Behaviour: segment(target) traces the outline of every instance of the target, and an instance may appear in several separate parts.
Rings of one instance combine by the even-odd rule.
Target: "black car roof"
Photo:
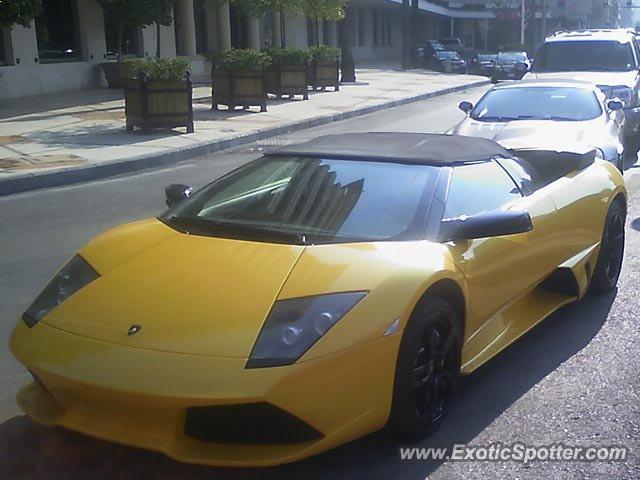
[[[307,142],[280,147],[265,154],[271,156],[278,155],[383,161],[441,166],[482,161],[487,161],[496,156],[513,156],[508,151],[493,141],[487,139],[454,135],[419,133],[386,132],[376,133],[354,133],[323,136]]]

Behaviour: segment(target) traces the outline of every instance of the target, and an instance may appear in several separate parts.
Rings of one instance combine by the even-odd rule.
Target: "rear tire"
[[[449,413],[460,372],[461,336],[459,322],[453,309],[448,303],[436,298],[426,297],[411,318],[401,341],[396,368],[392,408],[387,427],[395,435],[404,439],[417,440],[425,437],[437,430]]]
[[[624,255],[626,214],[624,208],[619,202],[615,201],[611,206],[607,215],[597,263],[591,280],[590,291],[598,293],[606,293],[612,290],[616,287],[620,274]]]

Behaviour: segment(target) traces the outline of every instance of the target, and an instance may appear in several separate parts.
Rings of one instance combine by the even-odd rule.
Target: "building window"
[[[322,24],[323,38],[323,44],[326,45],[333,45],[333,42],[331,36],[330,22],[327,20],[323,20]]]
[[[365,46],[366,38],[365,10],[360,9],[362,10],[358,10],[358,46],[362,47]]]
[[[386,41],[387,39],[387,45],[391,45],[392,43],[392,19],[391,15],[389,15],[385,18],[387,18],[387,23],[386,28],[387,36]]]
[[[122,43],[121,47],[123,56],[141,56],[141,34],[142,36],[141,30],[127,26],[122,29]],[[105,13],[105,38],[107,54],[107,59],[113,60],[117,59],[118,49],[118,32],[117,25]]]
[[[41,63],[74,61],[81,61],[80,40],[77,7],[75,0],[41,0],[42,9],[41,13],[35,20],[38,51],[39,58]]]
[[[194,7],[195,33],[196,37],[196,54],[202,54],[210,52],[209,45],[208,22],[209,19],[207,11],[207,7],[206,0],[194,0]]]
[[[8,50],[9,42],[10,39],[9,30],[4,29],[0,29],[0,66],[8,65],[12,63],[10,57]]]
[[[372,18],[373,24],[373,45],[376,46],[380,45],[380,40],[379,36],[380,32],[379,27],[379,13],[376,9],[375,11],[374,9]]]

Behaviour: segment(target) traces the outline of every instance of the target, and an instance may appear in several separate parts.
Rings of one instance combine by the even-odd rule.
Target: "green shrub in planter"
[[[273,61],[268,54],[252,49],[232,49],[219,52],[212,56],[212,108],[217,110],[219,105],[225,105],[232,111],[238,106],[245,108],[256,105],[261,107],[261,111],[266,111],[267,92],[265,86],[265,68]]]
[[[172,128],[184,126],[189,134],[194,132],[192,100],[192,84],[190,79],[188,62],[182,59],[154,59],[149,60],[127,59],[124,63],[124,83],[126,120],[127,130],[131,131],[136,127],[146,130],[157,128]]]
[[[340,48],[322,45],[308,48],[313,58],[311,65],[309,79],[310,84],[314,90],[319,88],[324,90],[327,87],[333,87],[335,91],[339,91],[339,66]]]
[[[274,61],[266,69],[265,75],[266,87],[267,92],[275,95],[279,98],[284,95],[291,97],[298,95],[302,95],[304,100],[308,100],[309,71],[309,67],[313,59],[310,49],[290,48],[273,48],[266,51]]]

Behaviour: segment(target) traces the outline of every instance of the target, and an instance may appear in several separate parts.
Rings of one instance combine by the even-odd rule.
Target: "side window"
[[[638,43],[638,40],[634,37],[633,41],[632,39],[632,44],[635,55],[636,63],[636,68],[638,68],[640,63],[640,47]]]
[[[522,195],[519,189],[502,167],[495,161],[458,166],[453,169],[445,209],[444,218],[456,218],[464,215],[471,216],[487,211],[496,210],[501,208],[513,201],[520,199]]]

